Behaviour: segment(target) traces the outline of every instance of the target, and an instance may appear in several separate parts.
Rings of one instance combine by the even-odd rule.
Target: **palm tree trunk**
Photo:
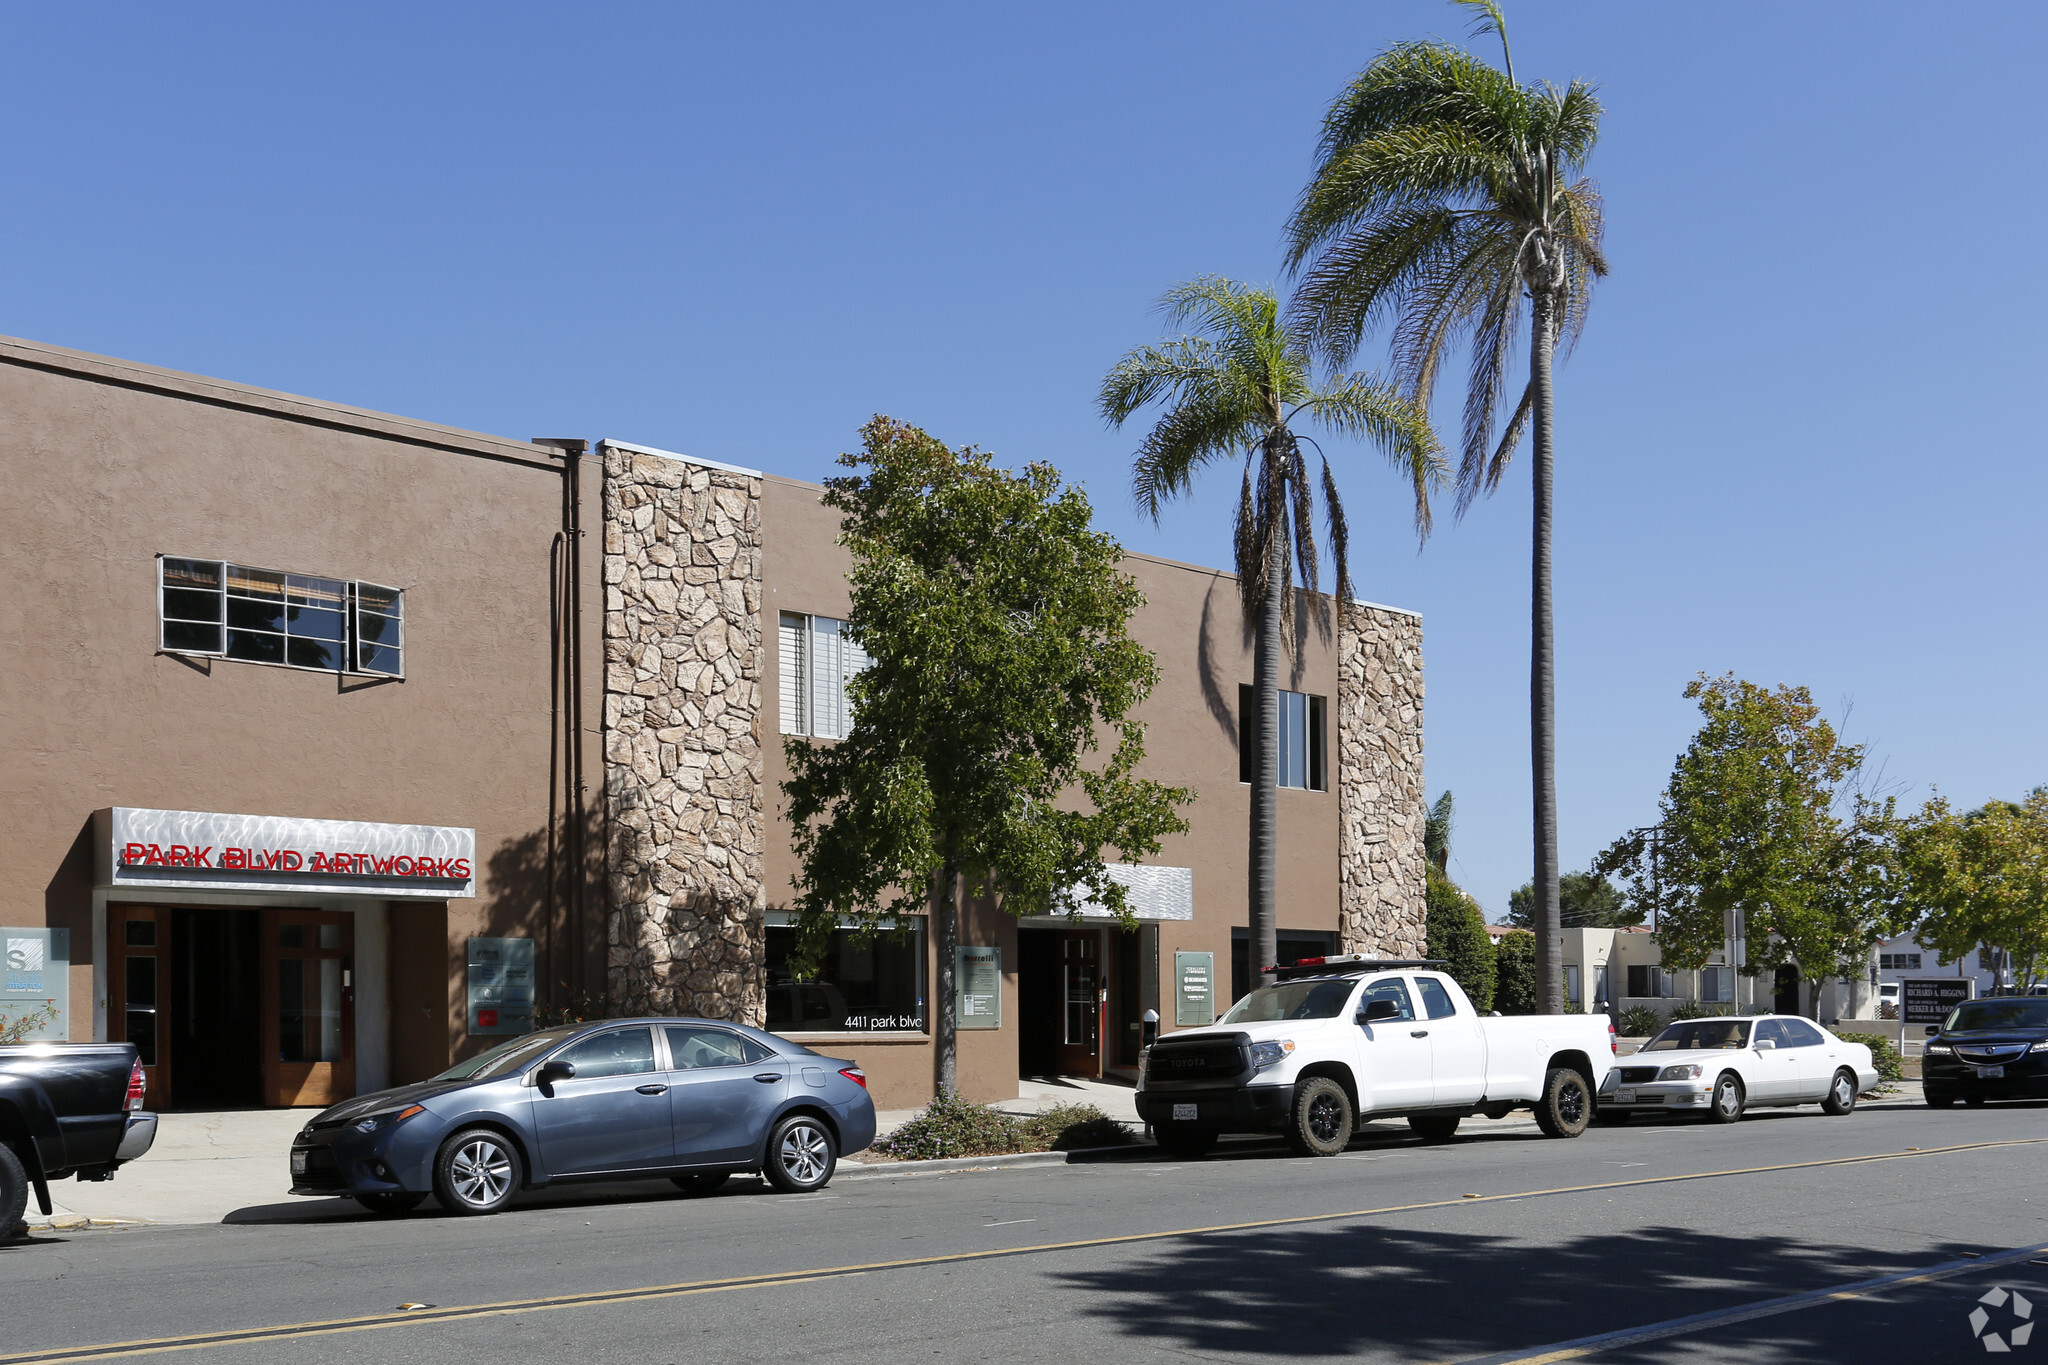
[[[957,1094],[957,1044],[955,1010],[959,872],[950,852],[941,874],[941,887],[935,910],[935,955],[937,959],[937,988],[934,993],[932,1022],[935,1058],[935,1084],[939,1095]]]
[[[1564,1011],[1555,770],[1554,637],[1552,579],[1553,412],[1552,360],[1553,346],[1553,294],[1547,289],[1532,290],[1533,486],[1531,725],[1534,869],[1534,925],[1536,933],[1537,1012],[1560,1015]]]
[[[1257,710],[1256,751],[1251,796],[1249,879],[1249,972],[1251,985],[1270,984],[1277,954],[1276,907],[1278,737],[1278,702],[1287,539],[1279,527],[1268,526],[1266,539],[1268,556],[1266,589],[1257,625],[1254,690]],[[1284,499],[1276,496],[1275,505],[1265,509],[1271,519],[1285,519]],[[1269,442],[1266,459],[1277,457]]]

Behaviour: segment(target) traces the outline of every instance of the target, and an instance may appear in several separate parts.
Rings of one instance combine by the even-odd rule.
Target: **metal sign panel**
[[[1192,882],[1193,873],[1191,868],[1146,865],[1108,864],[1105,869],[1109,879],[1126,889],[1128,907],[1135,918],[1143,920],[1193,920]],[[1080,915],[1089,918],[1109,918],[1111,912],[1097,901],[1087,901],[1080,906]]]
[[[1001,1027],[1002,1010],[1001,999],[1002,976],[1000,947],[976,947],[958,946],[956,950],[955,998],[956,1002],[956,1029],[996,1029]]]
[[[533,1030],[534,988],[534,941],[529,938],[503,938],[473,937],[467,940],[467,1031],[473,1035],[522,1035]]]
[[[383,898],[458,898],[475,896],[475,830],[462,828],[112,807],[100,849],[99,886],[116,888],[164,888],[367,895]]]
[[[1214,954],[1209,952],[1175,951],[1175,1024],[1180,1027],[1203,1026],[1213,1023],[1216,1017],[1214,990]]]
[[[69,1003],[69,930],[61,928],[0,928],[0,1024],[44,1010],[55,1010],[55,1018],[32,1031],[21,1041],[62,1041],[70,1038]]]
[[[1947,977],[1926,979],[1907,979],[1902,982],[1902,997],[1901,1014],[1903,1023],[1938,1024],[1958,1005],[1973,997],[1974,982],[1969,978]]]

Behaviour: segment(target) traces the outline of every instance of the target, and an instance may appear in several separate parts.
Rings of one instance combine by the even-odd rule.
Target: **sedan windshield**
[[[517,1072],[541,1053],[563,1042],[572,1030],[556,1029],[531,1034],[505,1041],[473,1057],[461,1062],[432,1078],[436,1081],[446,1081],[497,1078]]]
[[[2048,999],[2024,998],[1994,998],[1964,1003],[1951,1012],[1943,1026],[1944,1031],[1992,1030],[1997,1029],[2048,1029]]]
[[[1671,1024],[1641,1050],[1647,1052],[1677,1050],[1739,1050],[1747,1045],[1750,1025],[1748,1021],[1712,1020],[1692,1020]]]
[[[1223,1024],[1333,1018],[1341,1013],[1355,986],[1354,982],[1341,980],[1288,983],[1261,987],[1240,1000],[1219,1022]]]

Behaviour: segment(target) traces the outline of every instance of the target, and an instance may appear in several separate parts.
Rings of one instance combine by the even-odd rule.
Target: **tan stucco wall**
[[[0,843],[0,923],[70,927],[73,1037],[89,1038],[95,1011],[87,822],[93,809],[116,805],[475,827],[479,897],[438,905],[398,904],[391,909],[393,951],[422,952],[429,921],[445,960],[394,962],[391,978],[405,1002],[392,1048],[405,1073],[443,1063],[460,1047],[462,942],[468,935],[534,931],[548,798],[550,545],[562,518],[563,481],[545,449],[0,338],[0,459],[10,506],[0,624],[11,646],[0,654],[0,797],[11,835]],[[187,661],[157,652],[155,557],[158,552],[374,581],[406,589],[406,679],[392,682],[228,661]],[[447,998],[423,1023],[418,1000],[438,990]]]

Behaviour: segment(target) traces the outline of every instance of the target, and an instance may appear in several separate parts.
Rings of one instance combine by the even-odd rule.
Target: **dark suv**
[[[1929,1027],[1922,1068],[1925,1099],[1930,1107],[1949,1107],[1959,1099],[1975,1106],[1989,1100],[2048,1099],[2048,997],[2014,996],[1969,1000],[1953,1010],[1939,1027]]]

